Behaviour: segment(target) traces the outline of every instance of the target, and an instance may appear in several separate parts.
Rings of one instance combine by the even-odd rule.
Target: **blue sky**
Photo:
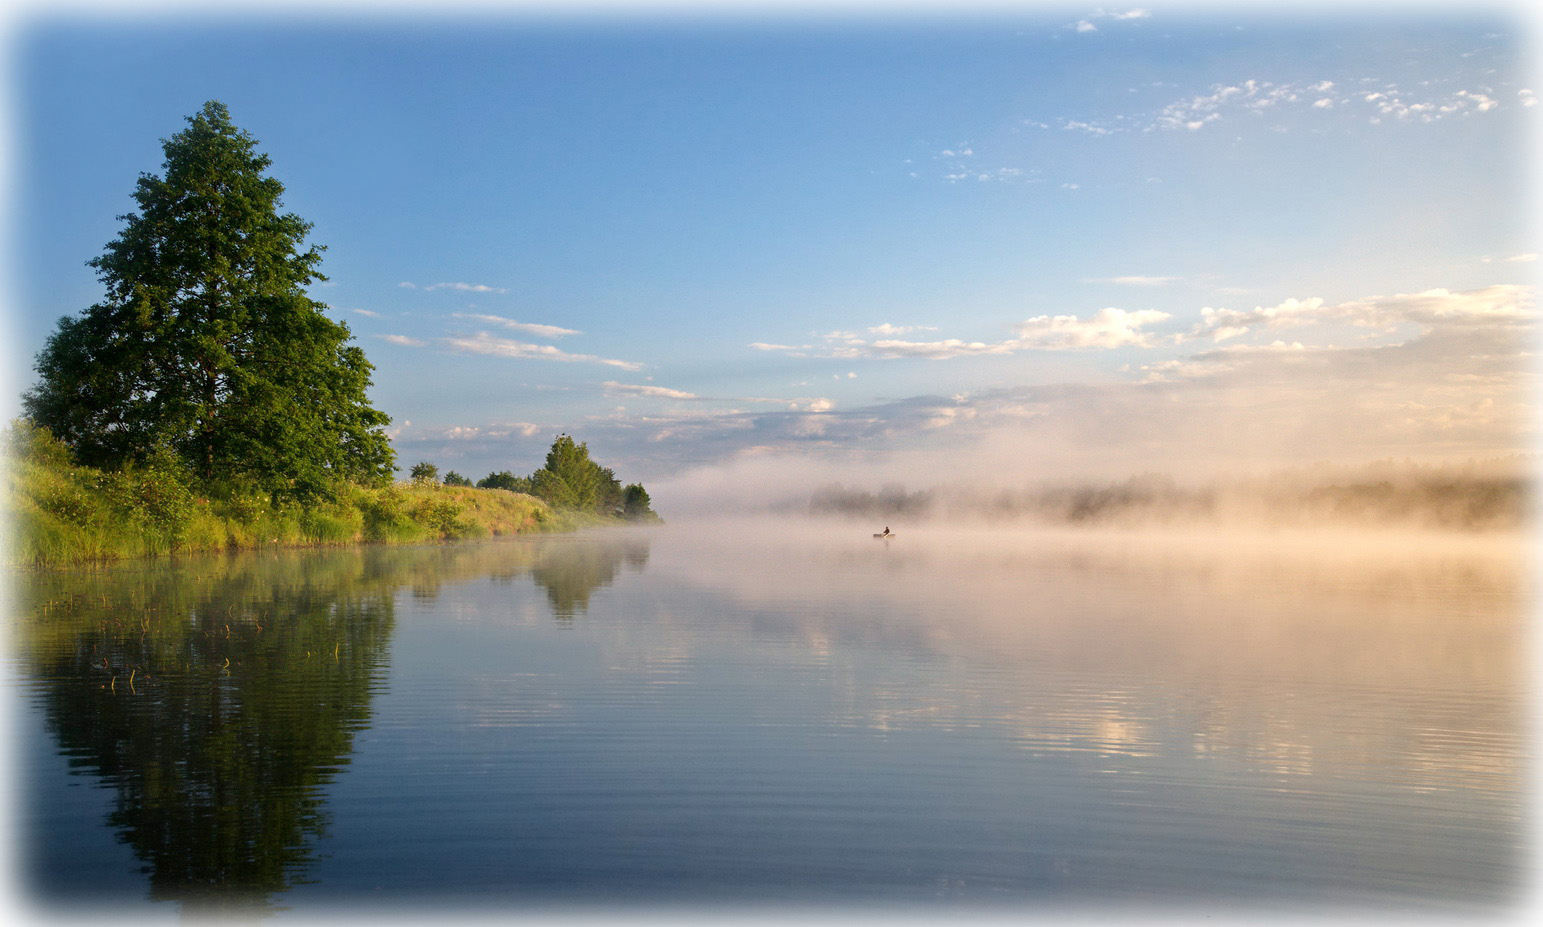
[[[620,473],[679,495],[724,482],[931,480],[974,473],[999,479],[1169,469],[1180,473],[1281,461],[1483,457],[1529,447],[1535,239],[1531,166],[1538,115],[1530,23],[1509,7],[1453,7],[1323,13],[1207,8],[1028,6],[976,16],[665,16],[517,17],[483,9],[434,18],[356,8],[319,17],[135,17],[105,9],[18,21],[11,32],[14,394],[29,382],[28,362],[56,322],[102,297],[87,261],[116,235],[138,173],[160,170],[160,143],[208,98],[221,100],[271,157],[289,209],[312,221],[331,281],[314,289],[377,365],[373,399],[389,415],[403,467],[423,458],[476,478],[494,470],[533,471],[554,434],[571,432]]]

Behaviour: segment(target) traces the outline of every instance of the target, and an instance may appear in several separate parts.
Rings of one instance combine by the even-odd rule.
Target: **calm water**
[[[1526,556],[1515,541],[1112,536],[914,529],[877,542],[863,526],[670,526],[664,529],[402,549],[265,553],[125,567],[89,574],[16,576],[11,656],[24,885],[43,912],[103,904],[116,915],[258,907],[288,916],[416,905],[476,911],[549,905],[900,905],[908,909],[1022,911],[1137,905],[1139,910],[1354,910],[1507,913],[1528,893]]]

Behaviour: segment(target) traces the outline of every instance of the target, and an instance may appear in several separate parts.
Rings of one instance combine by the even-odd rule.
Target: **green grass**
[[[196,495],[172,466],[155,463],[136,469],[109,473],[72,463],[68,449],[46,432],[19,421],[11,427],[5,457],[3,508],[9,533],[4,558],[7,567],[48,567],[74,563],[253,548],[336,546],[363,543],[414,543],[564,530],[615,520],[558,512],[532,496],[503,490],[445,486],[429,483],[398,483],[383,487],[344,486],[336,499],[305,504],[276,504],[269,495],[227,488]]]

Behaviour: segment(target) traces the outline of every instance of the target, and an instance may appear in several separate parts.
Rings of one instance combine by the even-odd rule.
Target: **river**
[[[290,918],[376,911],[890,910],[907,912],[1508,913],[1527,898],[1529,651],[1526,547],[1518,537],[1408,535],[1239,535],[913,527],[876,541],[867,525],[767,522],[693,525],[404,548],[259,552],[14,576],[9,671],[21,903],[27,911],[163,918],[234,910]]]

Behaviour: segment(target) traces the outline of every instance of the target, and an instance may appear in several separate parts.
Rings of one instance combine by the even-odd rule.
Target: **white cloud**
[[[938,326],[911,325],[907,326],[898,326],[886,323],[866,329],[870,333],[882,335],[902,335],[917,331],[936,331]]]
[[[1195,131],[1222,121],[1234,112],[1259,115],[1272,111],[1303,110],[1323,113],[1361,107],[1374,125],[1388,118],[1429,123],[1450,117],[1489,112],[1501,106],[1498,100],[1478,91],[1459,90],[1437,95],[1424,86],[1410,92],[1389,84],[1372,91],[1335,93],[1336,84],[1332,81],[1278,83],[1250,78],[1235,84],[1215,84],[1206,92],[1175,101],[1146,117],[1123,117],[1100,125],[1069,121],[1065,125],[1101,134],[1134,129]],[[1531,95],[1519,96],[1522,105],[1530,105]]]
[[[760,342],[752,342],[748,346],[754,349],[764,351],[784,351],[791,352],[812,349],[810,345],[797,346]]]
[[[865,351],[875,356],[889,358],[916,357],[934,359],[946,359],[964,356],[993,355],[1011,354],[1017,349],[1012,342],[987,343],[979,342],[967,342],[957,339],[948,339],[940,341],[917,342],[894,340],[881,340],[865,346]]]
[[[447,289],[466,292],[504,294],[508,289],[479,284],[475,284],[460,282],[445,282],[424,286],[405,281],[399,283],[398,287],[407,289],[429,291]]]
[[[961,357],[1007,355],[1027,350],[1070,350],[1131,346],[1144,347],[1150,345],[1151,335],[1140,331],[1140,327],[1169,319],[1169,314],[1153,310],[1128,311],[1115,308],[1104,308],[1085,321],[1071,315],[1035,317],[1014,326],[1018,337],[995,342],[967,341],[955,338],[927,341],[917,341],[888,338],[871,341],[861,339],[848,332],[830,332],[825,339],[841,344],[832,347],[792,346],[757,342],[749,345],[759,350],[784,351],[794,356],[842,359],[864,357],[945,360]],[[869,329],[875,333],[893,333],[902,328],[886,324]]]
[[[1499,285],[1463,292],[1435,289],[1418,293],[1377,296],[1328,306],[1322,298],[1288,299],[1275,306],[1243,310],[1202,308],[1202,321],[1190,334],[1220,342],[1260,328],[1274,330],[1324,322],[1338,322],[1366,328],[1390,330],[1402,324],[1414,324],[1427,328],[1455,325],[1510,325],[1535,319],[1532,288],[1518,285]]]
[[[1121,285],[1147,287],[1164,286],[1177,282],[1182,278],[1170,276],[1151,276],[1129,275],[1111,278],[1109,282]]]
[[[461,282],[434,283],[422,289],[428,290],[449,289],[464,292],[487,293],[495,293],[500,294],[507,293],[507,289],[480,284],[473,284]]]
[[[600,357],[593,355],[568,353],[549,345],[536,345],[493,336],[483,331],[469,337],[455,337],[439,339],[444,344],[457,351],[519,359],[536,359],[566,362],[594,363],[634,371],[642,369],[642,364]]]
[[[375,336],[389,343],[402,346],[419,347],[425,346],[427,342],[419,339],[407,336],[394,334],[387,334]]]
[[[658,386],[625,384],[612,381],[607,381],[602,384],[608,395],[632,395],[656,398],[662,398],[688,400],[699,398],[696,394]]]
[[[581,331],[544,324],[522,322],[494,315],[461,313],[453,313],[452,317],[471,320],[492,324],[538,337],[553,338],[582,334]]]
[[[1105,135],[1112,134],[1116,129],[1107,126],[1097,125],[1091,123],[1073,120],[1069,120],[1063,123],[1063,129],[1075,131],[1080,131],[1095,135]]]
[[[380,313],[374,311],[363,309],[351,308],[344,311],[371,318],[379,318],[381,317]]]
[[[1138,20],[1150,18],[1151,14],[1147,10],[1140,8],[1134,8],[1124,11],[1108,11],[1100,8],[1085,18],[1067,27],[1078,33],[1085,33],[1099,31],[1093,20],[1106,19],[1121,22]]]
[[[1045,350],[1065,350],[1091,348],[1112,348],[1124,346],[1148,346],[1152,335],[1138,330],[1146,325],[1167,320],[1170,314],[1155,310],[1128,311],[1110,307],[1102,309],[1085,321],[1073,316],[1040,316],[1026,320],[1015,327],[1018,334],[1017,347]]]

